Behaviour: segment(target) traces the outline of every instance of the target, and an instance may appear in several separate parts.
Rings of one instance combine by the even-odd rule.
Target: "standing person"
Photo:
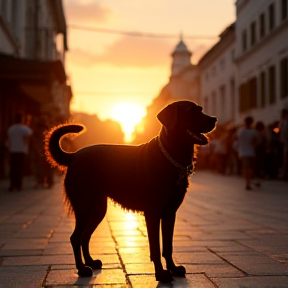
[[[288,176],[287,166],[288,156],[288,109],[282,109],[281,114],[281,119],[279,125],[279,130],[280,128],[279,135],[279,139],[281,147],[282,161],[281,169],[279,177],[280,179],[284,179],[287,180]]]
[[[20,191],[22,188],[22,184],[23,174],[24,168],[25,158],[28,153],[28,142],[29,138],[32,134],[32,130],[27,126],[23,123],[23,119],[22,114],[18,113],[16,115],[16,123],[9,127],[8,132],[8,146],[10,153],[10,184],[9,191]]]
[[[246,184],[246,190],[251,190],[251,182],[254,176],[255,156],[255,147],[257,143],[257,135],[256,131],[252,128],[253,121],[254,121],[252,117],[249,116],[245,118],[244,123],[244,128],[239,131],[238,136],[238,153],[240,160],[241,158],[242,165],[242,169]]]

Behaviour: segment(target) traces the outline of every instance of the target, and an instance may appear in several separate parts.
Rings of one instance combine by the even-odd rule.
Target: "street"
[[[92,237],[90,246],[93,257],[103,262],[103,269],[99,271],[95,270],[92,278],[78,278],[70,240],[74,225],[73,216],[68,216],[63,204],[60,177],[52,189],[33,189],[33,179],[26,179],[24,190],[20,192],[7,192],[8,183],[4,181],[0,181],[0,288],[14,287],[51,287],[57,288],[72,287],[110,287],[157,288],[173,287],[177,288],[200,287],[208,288],[212,287],[231,288],[237,287],[272,288],[288,288],[288,182],[263,180],[261,188],[253,188],[252,192],[244,189],[244,180],[237,176],[222,176],[211,172],[197,171],[191,178],[191,183],[184,201],[178,212],[174,236],[174,261],[186,267],[186,278],[175,278],[172,284],[159,284],[154,277],[153,265],[150,261],[147,233],[143,216],[125,212],[110,201],[106,216]]]

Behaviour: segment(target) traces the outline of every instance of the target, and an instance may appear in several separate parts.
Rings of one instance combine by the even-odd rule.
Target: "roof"
[[[234,35],[235,33],[235,22],[230,25],[219,35],[220,39],[211,49],[206,52],[200,60],[199,59],[198,65],[202,63],[211,55],[213,55],[214,51],[218,51],[216,49],[220,46],[227,37],[233,33]]]
[[[189,53],[191,56],[191,52],[188,49],[182,38],[182,35],[179,42],[172,53],[172,56],[177,53],[177,54],[180,53]]]

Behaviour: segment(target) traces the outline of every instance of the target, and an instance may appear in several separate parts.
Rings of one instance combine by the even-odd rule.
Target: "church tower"
[[[177,76],[184,68],[191,66],[191,62],[190,59],[192,54],[187,48],[187,47],[183,41],[182,36],[181,34],[180,41],[171,55],[172,57],[172,61],[171,74],[172,78],[173,76]]]

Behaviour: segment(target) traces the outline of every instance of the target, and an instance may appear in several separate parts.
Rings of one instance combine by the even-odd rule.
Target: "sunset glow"
[[[186,45],[193,54],[191,60],[194,64],[215,43],[220,32],[235,20],[235,1],[230,0],[212,1],[146,1],[140,0],[135,2],[130,0],[120,1],[64,0],[64,5],[69,34],[69,48],[66,60],[66,67],[72,82],[74,95],[71,110],[91,114],[96,114],[103,121],[112,118],[111,108],[121,102],[132,102],[145,107],[151,104],[162,88],[169,81],[171,64],[171,53],[179,41],[181,31]],[[128,31],[147,34],[174,34],[175,38],[157,37],[141,37],[118,33],[99,33],[91,27],[115,31]],[[137,116],[130,116],[135,120],[127,120],[128,116],[121,116],[117,115],[113,118],[122,123],[126,136],[126,142],[131,136],[131,128],[138,120]],[[188,35],[211,35],[216,37],[215,39],[208,39],[189,38]],[[90,27],[89,29],[75,29],[75,27]]]
[[[135,127],[141,120],[146,114],[146,113],[145,109],[141,106],[135,103],[129,102],[125,102],[114,105],[111,109],[112,111],[111,110],[112,119],[118,121],[121,125],[123,131],[125,135],[124,141],[127,142],[131,142],[133,139],[133,132]]]

